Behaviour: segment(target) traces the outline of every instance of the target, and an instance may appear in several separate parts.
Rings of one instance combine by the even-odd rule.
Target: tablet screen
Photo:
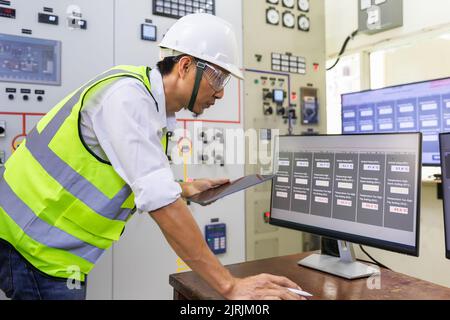
[[[213,189],[209,189],[201,193],[197,194],[187,200],[203,205],[207,205],[223,197],[231,194],[245,189],[258,184],[272,179],[275,175],[262,175],[256,174],[242,177],[238,179],[225,184]]]

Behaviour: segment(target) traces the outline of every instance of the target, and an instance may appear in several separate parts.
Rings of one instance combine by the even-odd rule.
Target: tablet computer
[[[262,175],[256,174],[242,177],[238,179],[222,185],[218,187],[210,189],[195,195],[186,200],[191,201],[197,203],[201,205],[208,205],[217,200],[226,196],[245,189],[269,180],[273,179],[276,175]]]

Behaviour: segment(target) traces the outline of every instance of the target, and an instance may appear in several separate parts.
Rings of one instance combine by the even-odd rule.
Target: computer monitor
[[[423,165],[439,167],[440,163],[439,152],[439,132],[450,131],[450,78],[445,78],[377,89],[341,95],[342,109],[342,134],[401,132],[415,132],[419,131],[423,133]]]
[[[420,165],[421,161],[421,133],[399,133],[395,134],[297,136],[280,136],[275,141],[274,166],[276,174],[272,184],[270,224],[299,230],[339,240],[341,258],[313,254],[298,263],[350,279],[368,276],[376,272],[376,270],[354,260],[351,244],[345,242],[356,243],[411,255],[418,256],[419,226],[419,208],[421,177]]]
[[[446,258],[450,260],[450,132],[440,134],[440,144],[442,181],[444,218],[445,242],[446,254]]]

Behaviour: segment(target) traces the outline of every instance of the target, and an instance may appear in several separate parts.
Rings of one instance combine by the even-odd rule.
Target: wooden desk
[[[348,280],[322,272],[297,265],[297,261],[312,253],[299,254],[247,262],[226,266],[235,277],[244,277],[264,273],[270,273],[285,276],[297,283],[306,291],[311,293],[315,296],[309,299],[344,300],[370,300],[431,299],[443,299],[450,300],[450,288],[445,287],[381,268],[381,289],[370,290],[367,285],[367,278],[355,280]],[[225,299],[211,288],[198,276],[193,271],[169,275],[169,283],[174,289],[174,299],[202,300],[211,299]]]

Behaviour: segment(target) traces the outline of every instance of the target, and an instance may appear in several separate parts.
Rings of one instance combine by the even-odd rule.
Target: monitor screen
[[[444,133],[440,135],[441,168],[442,176],[443,197],[444,215],[445,244],[446,246],[446,257],[450,260],[450,133]]]
[[[421,133],[398,134],[293,136],[277,137],[274,158],[276,176],[273,180],[271,200],[271,224],[300,230],[328,237],[418,256],[420,180],[421,142]]]
[[[50,85],[61,85],[61,42],[53,40],[40,39],[23,36],[0,34],[0,81],[11,82],[30,83]]]
[[[424,165],[439,166],[440,162],[438,137],[440,132],[450,131],[450,78],[433,80],[360,92],[342,95],[342,134],[401,132],[415,132],[419,131],[423,133],[423,153],[422,160]]]

